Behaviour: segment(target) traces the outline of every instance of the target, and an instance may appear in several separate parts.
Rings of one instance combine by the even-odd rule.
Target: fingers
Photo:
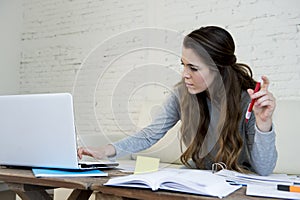
[[[247,91],[250,97],[253,95],[254,91],[253,89],[247,89]]]
[[[77,154],[79,159],[82,159],[83,155],[90,156],[96,159],[100,159],[99,160],[109,156],[114,156],[116,154],[116,150],[114,146],[110,144],[102,147],[79,147],[77,150]]]
[[[92,156],[93,157],[92,153],[87,149],[82,147],[79,147],[77,150],[77,154],[80,160],[81,158],[82,160],[83,155]]]
[[[275,107],[275,99],[272,93],[268,92],[266,94],[261,96],[261,97],[256,100],[255,105],[255,106],[262,107],[268,106]]]
[[[105,148],[101,147],[79,147],[77,150],[77,154],[80,160],[81,158],[82,160],[83,155],[89,156],[99,160],[104,158],[108,155],[105,154]]]
[[[252,92],[252,94],[249,94],[252,100],[253,99],[257,99],[268,94],[268,91],[266,90],[261,90],[263,89],[260,90],[257,92],[256,93]]]
[[[82,160],[83,155],[84,155],[83,151],[84,151],[82,147],[81,147],[77,149],[77,154],[80,160],[81,158]]]
[[[253,93],[255,92],[251,89],[247,89],[248,93],[251,99],[255,99],[256,100],[254,105],[257,107],[265,107],[267,106],[271,108],[271,109],[275,108],[275,99],[272,93],[268,91],[264,90],[260,90],[259,92]]]
[[[262,76],[261,78],[263,81],[261,88],[261,90],[268,90],[269,85],[270,83],[269,79],[265,76]]]
[[[249,95],[251,98],[252,99],[256,99],[266,95],[270,92],[268,92],[268,88],[270,84],[270,83],[269,79],[265,76],[262,76],[261,78],[263,82],[262,84],[261,82],[261,87],[259,91],[255,93],[254,94],[254,90],[252,89],[248,89],[247,91]]]
[[[255,93],[253,89],[248,89],[247,91],[251,99],[255,99],[256,100],[254,105],[261,108],[264,107],[269,107],[272,111],[275,107],[276,101],[272,93],[268,91],[268,86],[269,88],[270,83],[269,79],[265,76],[262,76],[261,78],[263,82],[259,91]]]

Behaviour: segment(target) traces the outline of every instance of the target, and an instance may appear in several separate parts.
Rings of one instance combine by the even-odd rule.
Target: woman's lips
[[[193,87],[193,84],[189,83],[185,83],[186,85],[186,87]]]

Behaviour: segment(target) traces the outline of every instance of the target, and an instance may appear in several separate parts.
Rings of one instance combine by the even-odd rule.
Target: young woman
[[[224,162],[228,169],[244,172],[251,171],[265,176],[273,172],[277,158],[274,128],[272,124],[272,115],[275,108],[275,97],[268,91],[269,81],[266,76],[262,76],[262,84],[260,90],[254,94],[253,88],[256,84],[252,77],[252,71],[247,65],[236,62],[235,47],[233,39],[227,31],[219,27],[213,26],[207,26],[193,31],[184,38],[183,45],[181,63],[183,67],[182,81],[175,86],[173,94],[166,101],[161,112],[151,124],[134,135],[112,144],[99,148],[79,147],[78,152],[79,159],[86,155],[100,159],[106,157],[120,157],[126,154],[140,151],[149,148],[165,135],[168,130],[181,120],[181,141],[187,147],[181,156],[181,161],[188,167],[203,169],[211,169],[213,163]],[[253,109],[253,113],[246,123],[245,116],[249,104],[252,99],[256,100]]]

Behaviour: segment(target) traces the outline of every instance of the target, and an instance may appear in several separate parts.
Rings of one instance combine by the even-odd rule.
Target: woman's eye
[[[199,68],[190,64],[186,64],[186,66],[182,61],[181,64],[183,67],[188,67],[191,71],[195,72],[199,70]]]
[[[198,71],[198,68],[193,66],[190,66],[191,71]]]

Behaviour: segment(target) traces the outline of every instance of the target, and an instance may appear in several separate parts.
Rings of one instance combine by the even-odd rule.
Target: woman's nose
[[[185,78],[191,78],[190,72],[189,72],[188,68],[184,67],[182,73],[182,77]]]

